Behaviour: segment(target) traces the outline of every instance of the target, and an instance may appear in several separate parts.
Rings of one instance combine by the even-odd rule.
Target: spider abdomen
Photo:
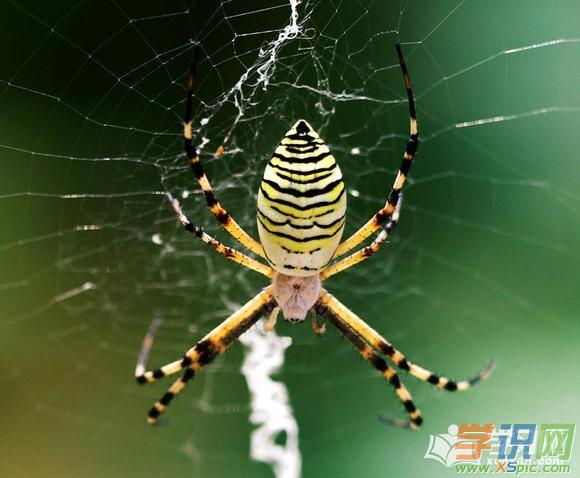
[[[308,276],[317,274],[330,260],[338,245],[344,229],[346,206],[345,187],[340,169],[325,143],[306,121],[300,119],[286,134],[266,167],[258,195],[257,219],[259,236],[269,261],[276,270],[290,276]]]

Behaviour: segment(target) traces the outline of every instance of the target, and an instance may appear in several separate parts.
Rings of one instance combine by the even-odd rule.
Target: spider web
[[[320,340],[307,328],[280,323],[275,334],[264,335],[259,324],[197,378],[172,405],[160,427],[152,430],[144,424],[146,410],[172,381],[146,388],[135,387],[131,375],[146,327],[157,316],[162,322],[148,365],[170,362],[266,285],[263,279],[221,258],[181,230],[164,196],[167,191],[178,197],[188,216],[224,243],[234,244],[210,215],[182,151],[181,120],[184,108],[184,84],[195,40],[202,44],[194,102],[194,125],[206,171],[222,203],[255,238],[255,196],[265,162],[289,126],[298,118],[308,118],[338,159],[349,191],[347,236],[383,204],[400,161],[408,129],[407,101],[392,44],[402,42],[415,90],[422,145],[408,185],[400,228],[378,257],[329,281],[329,290],[420,363],[456,377],[472,373],[491,355],[508,364],[498,379],[466,397],[449,397],[410,380],[413,396],[430,421],[428,431],[438,434],[457,421],[579,421],[572,413],[578,390],[562,371],[552,377],[561,394],[559,416],[541,395],[546,389],[524,381],[531,374],[547,374],[577,358],[577,298],[572,285],[580,278],[578,244],[578,133],[580,102],[577,85],[580,49],[579,8],[573,1],[531,8],[526,2],[473,1],[405,2],[224,1],[218,2],[113,2],[3,3],[3,62],[0,68],[1,240],[1,362],[5,383],[1,462],[8,476],[87,476],[301,476],[355,476],[364,462],[366,476],[384,476],[384,468],[412,476],[448,476],[448,472],[422,460],[428,437],[382,428],[376,413],[402,414],[400,406],[378,377],[335,332]],[[515,384],[527,393],[511,403],[525,414],[497,415],[499,390],[514,390]],[[543,340],[552,364],[530,362],[525,354]]]

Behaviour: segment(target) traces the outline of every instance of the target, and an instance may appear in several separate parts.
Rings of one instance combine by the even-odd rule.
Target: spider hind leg
[[[221,204],[218,199],[205,173],[197,148],[194,143],[193,134],[193,90],[195,83],[200,47],[199,43],[195,43],[193,47],[193,59],[188,77],[186,83],[186,95],[183,134],[185,152],[189,161],[191,169],[196,177],[200,187],[206,199],[208,207],[217,220],[232,237],[252,252],[260,257],[265,258],[264,250],[261,244],[254,239],[241,227]],[[219,149],[215,153],[219,153]]]

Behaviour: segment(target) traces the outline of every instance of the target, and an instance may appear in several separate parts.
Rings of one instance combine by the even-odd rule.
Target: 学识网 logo
[[[546,424],[534,424],[524,423],[495,425],[487,422],[487,424],[470,424],[450,425],[447,433],[430,435],[429,445],[424,458],[434,460],[461,473],[571,473],[570,459],[572,451],[575,428],[575,424],[550,423]]]

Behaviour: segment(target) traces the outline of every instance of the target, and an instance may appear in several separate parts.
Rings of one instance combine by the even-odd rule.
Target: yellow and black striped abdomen
[[[286,134],[266,167],[258,194],[257,218],[259,235],[267,257],[274,268],[283,274],[295,276],[308,276],[317,274],[330,260],[340,241],[344,228],[346,208],[346,192],[340,169],[324,142],[306,121],[300,119]]]

